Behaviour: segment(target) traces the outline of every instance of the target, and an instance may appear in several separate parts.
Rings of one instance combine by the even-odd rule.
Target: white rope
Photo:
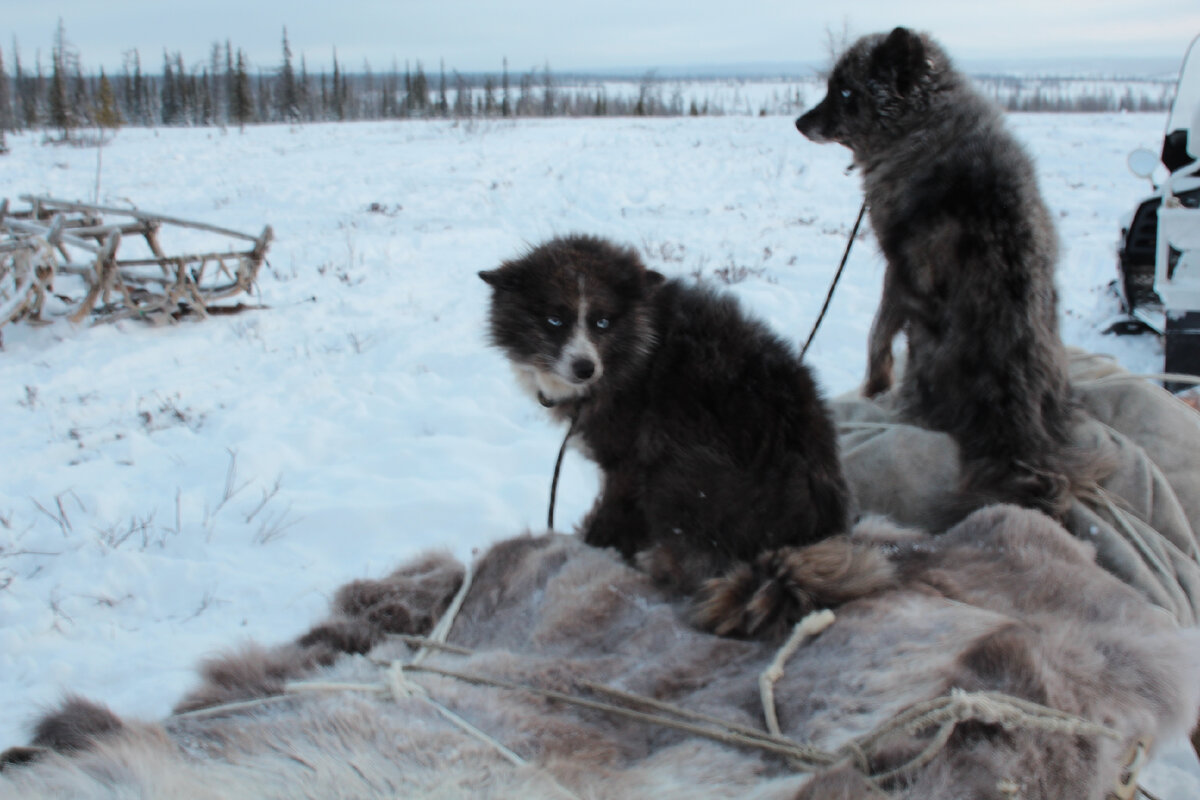
[[[1174,578],[1174,573],[1153,550],[1150,544],[1130,519],[1147,524],[1131,512],[1121,507],[1114,501],[1109,492],[1096,486],[1090,494],[1100,501],[1109,514],[1120,526],[1124,531],[1128,540],[1142,555],[1145,560],[1161,575],[1168,578]]]
[[[452,601],[427,637],[404,636],[405,641],[417,645],[418,651],[408,664],[396,660],[379,664],[383,667],[383,679],[381,683],[369,684],[344,684],[311,681],[288,683],[285,692],[350,690],[386,695],[396,702],[414,699],[429,705],[445,719],[468,735],[492,748],[515,767],[526,767],[529,762],[497,739],[479,728],[429,695],[426,689],[410,680],[406,672],[409,668],[418,667],[428,654],[440,649],[451,649],[470,654],[468,649],[448,646],[446,641],[473,583],[472,565],[467,563],[460,587]],[[582,800],[543,768],[536,771],[557,790],[572,800]]]
[[[450,604],[408,666],[396,660],[388,666],[385,673],[388,690],[393,698],[416,697],[432,707],[447,720],[474,738],[488,745],[515,766],[527,766],[529,762],[497,739],[483,731],[456,713],[432,698],[424,688],[412,682],[405,673],[408,667],[419,667],[429,654],[446,645],[450,633],[473,583],[473,564],[467,561],[461,586]],[[537,771],[552,787],[571,800],[581,800],[578,795],[562,784],[544,768],[539,767]]]
[[[1102,376],[1095,378],[1087,378],[1071,382],[1073,386],[1093,387],[1116,383],[1149,381],[1188,383],[1200,386],[1200,376],[1184,373],[1171,373],[1167,372],[1155,373],[1133,373],[1121,372]]]
[[[908,761],[885,771],[867,774],[873,781],[886,782],[925,766],[939,754],[960,722],[974,720],[1000,726],[1007,730],[1030,729],[1075,736],[1100,736],[1120,742],[1124,737],[1115,729],[1063,712],[1018,698],[994,692],[967,692],[954,688],[950,694],[909,708],[866,736],[855,740],[853,747],[846,750],[846,755],[858,762],[864,753],[874,750],[879,743],[900,732],[913,736],[931,727],[937,728],[929,745]]]
[[[473,580],[473,566],[469,561],[465,568],[462,584],[452,601],[427,638],[432,642],[439,644],[445,644],[459,612],[471,587]],[[420,665],[430,652],[432,648],[423,644],[411,662],[414,665]]]
[[[177,718],[200,718],[232,712],[252,709],[261,706],[282,701],[290,698],[285,694],[255,698],[250,700],[231,702],[219,705],[200,708],[184,711],[174,712],[171,716]]]
[[[835,424],[838,429],[851,430],[886,430],[908,428],[918,429],[913,425],[908,423],[879,421],[871,422],[840,421]],[[929,431],[929,429],[920,429],[921,430]]]
[[[805,641],[819,634],[833,624],[835,617],[832,611],[827,609],[810,613],[795,625],[789,638],[778,652],[770,665],[764,670],[759,679],[760,695],[763,706],[767,730],[774,736],[783,737],[778,721],[774,692],[774,686],[783,676],[786,663]]]
[[[514,766],[526,766],[528,762],[512,750],[459,715],[432,698],[425,689],[409,680],[405,673],[405,665],[396,660],[386,669],[384,684],[375,688],[384,690],[396,701],[412,698],[422,701],[434,708],[440,715],[472,737],[492,747]]]

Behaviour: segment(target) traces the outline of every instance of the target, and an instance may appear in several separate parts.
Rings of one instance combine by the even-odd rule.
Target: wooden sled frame
[[[102,322],[134,317],[158,322],[192,312],[204,318],[215,309],[214,302],[244,292],[250,295],[274,233],[267,225],[257,237],[225,228],[131,208],[118,208],[26,195],[20,197],[30,208],[11,212],[7,198],[0,203],[0,325],[25,317],[40,321],[47,295],[52,291],[55,275],[79,275],[89,288],[82,300],[63,299],[75,306],[67,317],[77,324],[92,315]],[[197,230],[251,243],[248,250],[217,250],[168,256],[160,245],[159,232],[166,225]],[[123,237],[143,236],[151,257],[122,259],[117,255]]]

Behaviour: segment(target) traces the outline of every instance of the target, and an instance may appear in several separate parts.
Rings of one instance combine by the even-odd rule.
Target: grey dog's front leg
[[[885,272],[883,290],[880,305],[873,320],[868,341],[868,370],[863,392],[866,397],[873,397],[889,389],[893,383],[894,359],[892,345],[894,339],[904,326],[906,318],[896,294],[896,282],[893,269],[890,265]]]

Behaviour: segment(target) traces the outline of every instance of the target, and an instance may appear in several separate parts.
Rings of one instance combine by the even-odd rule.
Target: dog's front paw
[[[599,513],[594,510],[578,527],[578,533],[582,535],[584,542],[590,546],[599,548],[618,547],[621,539],[619,526],[611,515]]]
[[[863,388],[863,395],[868,398],[873,398],[887,391],[891,388],[893,381],[892,370],[890,366],[872,370],[868,375]]]
[[[866,380],[863,389],[863,395],[868,398],[872,398],[890,389],[893,383],[894,374],[893,370],[894,362],[889,343],[875,341],[873,336],[871,345],[868,349],[868,367]]]

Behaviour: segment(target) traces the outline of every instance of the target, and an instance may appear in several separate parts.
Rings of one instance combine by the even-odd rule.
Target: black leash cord
[[[563,460],[568,442],[574,432],[579,416],[579,410],[577,407],[575,412],[571,417],[571,421],[557,456],[552,481],[548,514],[548,529],[552,531],[554,527],[554,516],[557,487]]]
[[[867,203],[864,199],[848,240],[844,253],[820,312],[808,337],[800,352],[800,358],[803,359],[821,324],[831,302],[833,294],[845,268],[852,245],[856,237],[867,209]]]

